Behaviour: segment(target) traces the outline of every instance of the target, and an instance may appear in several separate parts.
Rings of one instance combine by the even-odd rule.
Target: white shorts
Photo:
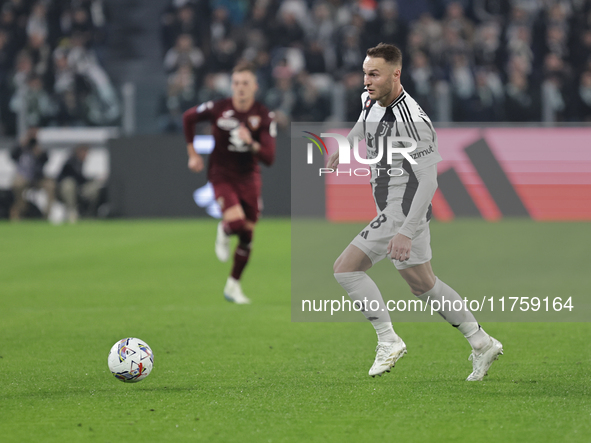
[[[391,239],[396,235],[403,224],[404,220],[391,214],[382,212],[357,235],[350,244],[354,245],[360,249],[369,257],[373,265],[387,257],[387,246]],[[424,222],[419,226],[412,239],[411,253],[409,260],[405,261],[391,260],[396,268],[400,270],[412,267],[428,262],[432,259],[432,252],[430,246],[430,237],[429,222]]]

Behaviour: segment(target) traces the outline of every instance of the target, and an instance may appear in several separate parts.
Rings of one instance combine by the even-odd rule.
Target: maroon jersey
[[[231,98],[214,102],[210,101],[189,109],[183,115],[183,121],[184,131],[187,143],[192,143],[195,133],[194,127],[197,122],[208,121],[212,123],[215,146],[209,158],[208,171],[208,178],[212,183],[229,180],[234,181],[242,180],[250,176],[260,174],[259,161],[269,165],[273,164],[275,152],[275,139],[276,131],[272,113],[264,106],[256,101],[247,112],[239,112],[235,110]],[[238,136],[238,128],[242,122],[250,131],[254,140],[260,143],[261,149],[256,153],[251,152],[249,146],[245,145]]]

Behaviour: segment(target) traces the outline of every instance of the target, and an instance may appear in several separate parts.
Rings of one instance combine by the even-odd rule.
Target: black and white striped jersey
[[[352,148],[356,136],[358,140],[365,139],[367,148],[367,158],[376,158],[382,150],[381,160],[371,165],[371,182],[373,194],[378,212],[384,211],[387,206],[397,212],[400,208],[404,215],[407,215],[418,186],[418,181],[413,171],[421,169],[435,164],[442,160],[438,151],[437,136],[429,118],[413,98],[403,89],[399,96],[387,107],[383,107],[376,101],[369,98],[369,94],[365,92],[361,95],[362,105],[362,111],[356,124],[347,137]],[[387,136],[410,137],[418,143],[416,149],[409,154],[417,164],[412,164],[401,154],[393,154],[391,164],[388,163],[385,145]],[[431,206],[426,216],[429,220]]]

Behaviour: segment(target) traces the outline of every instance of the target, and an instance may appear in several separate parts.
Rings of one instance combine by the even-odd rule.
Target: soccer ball
[[[144,341],[137,338],[125,338],[114,344],[109,353],[108,358],[108,365],[111,372],[117,379],[127,383],[132,383],[140,381],[146,378],[152,370],[154,357],[151,349]]]

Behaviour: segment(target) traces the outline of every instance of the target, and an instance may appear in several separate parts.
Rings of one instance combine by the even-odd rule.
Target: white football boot
[[[215,250],[217,258],[222,262],[227,262],[229,258],[230,254],[230,241],[229,236],[225,233],[222,222],[219,222],[217,228],[217,232],[215,244]]]
[[[397,342],[378,342],[375,361],[369,371],[369,375],[373,377],[377,375],[380,376],[385,372],[390,372],[390,369],[394,367],[397,361],[407,353],[406,344],[401,339]]]
[[[501,343],[491,336],[491,342],[488,347],[484,349],[481,353],[477,354],[473,351],[469,358],[473,363],[473,372],[468,376],[467,381],[481,381],[487,373],[488,370],[494,361],[498,359],[499,356],[503,354],[503,348]]]
[[[225,299],[231,302],[238,304],[250,304],[251,300],[247,297],[246,297],[242,291],[240,282],[232,277],[228,277],[224,290],[224,295]]]

